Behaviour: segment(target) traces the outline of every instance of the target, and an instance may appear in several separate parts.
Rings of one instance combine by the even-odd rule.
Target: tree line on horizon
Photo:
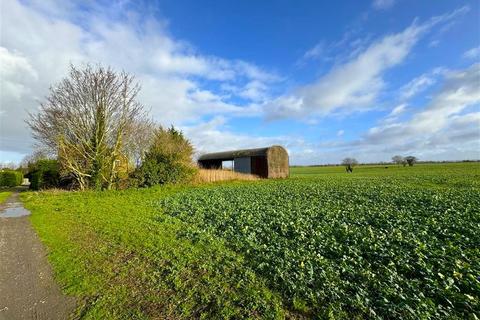
[[[414,156],[407,156],[405,157],[397,155],[393,157],[392,158],[392,162],[395,164],[406,166],[408,164],[409,166],[413,166],[418,160],[419,159]],[[341,165],[343,165],[344,166],[347,173],[351,173],[353,172],[353,168],[359,164],[358,160],[352,157],[347,157],[342,160]]]

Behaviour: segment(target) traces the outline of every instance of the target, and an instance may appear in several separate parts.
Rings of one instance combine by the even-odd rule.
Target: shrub
[[[181,131],[176,130],[174,127],[167,129],[160,127],[155,132],[152,145],[146,153],[140,166],[134,173],[132,181],[134,185],[143,186],[151,186],[159,184],[174,183],[182,182],[191,179],[197,170],[192,163],[193,148],[190,142],[184,136]]]
[[[30,181],[30,189],[36,190],[52,188],[60,186],[60,178],[58,160],[43,159],[37,161],[34,163],[29,165],[29,172],[27,175]]]
[[[13,170],[4,170],[0,172],[0,186],[5,187],[14,187],[22,184],[23,179],[23,175],[21,172]]]

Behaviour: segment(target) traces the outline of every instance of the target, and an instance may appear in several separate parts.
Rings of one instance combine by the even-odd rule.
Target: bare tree
[[[400,165],[401,164],[405,165],[406,163],[405,158],[403,156],[397,155],[393,157],[392,158],[393,163]]]
[[[57,154],[62,170],[66,173],[74,176],[81,190],[90,187],[111,189],[115,181],[119,162],[126,158],[126,141],[130,141],[135,133],[135,124],[144,121],[145,117],[143,106],[135,100],[140,89],[139,85],[134,81],[134,77],[124,72],[120,73],[115,72],[110,68],[88,66],[83,69],[78,69],[71,65],[69,75],[58,84],[50,89],[50,93],[45,102],[41,104],[39,113],[35,115],[31,114],[27,122],[32,130],[34,138],[41,144]]]
[[[346,157],[348,158],[343,159],[342,164],[343,165],[345,166],[347,174],[349,171],[350,173],[353,172],[353,167],[357,165],[358,163],[358,161],[354,158]]]
[[[3,169],[9,169],[14,170],[18,168],[18,165],[16,163],[12,162],[1,162],[0,165],[0,170]]]
[[[133,163],[136,167],[140,166],[142,160],[145,154],[151,146],[154,139],[156,127],[153,121],[147,119],[143,119],[132,124],[134,134],[129,136],[125,139],[125,143],[126,155],[131,163]]]
[[[407,162],[409,166],[413,166],[418,160],[416,157],[412,156],[409,156],[405,157],[406,164]]]
[[[21,161],[19,166],[22,170],[25,174],[26,173],[31,165],[40,160],[45,159],[51,159],[53,155],[49,154],[48,150],[43,149],[39,148],[41,149],[35,149],[32,153],[25,156],[24,157]]]

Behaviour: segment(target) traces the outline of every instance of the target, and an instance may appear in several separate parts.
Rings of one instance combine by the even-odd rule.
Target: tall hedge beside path
[[[23,175],[21,172],[13,170],[1,170],[0,173],[0,187],[13,187],[21,185],[22,181],[23,181]]]
[[[58,187],[60,182],[59,164],[57,160],[46,159],[42,159],[32,164],[29,172],[27,175],[30,181],[30,189],[35,190],[45,189]]]

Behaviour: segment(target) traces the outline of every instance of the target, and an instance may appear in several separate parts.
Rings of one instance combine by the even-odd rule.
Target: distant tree
[[[40,106],[40,113],[31,116],[27,122],[32,130],[34,138],[41,144],[57,155],[62,173],[74,177],[79,188],[112,189],[118,176],[118,169],[127,158],[127,141],[131,141],[136,133],[137,124],[143,122],[145,118],[143,107],[136,99],[140,88],[132,76],[124,72],[118,73],[109,68],[88,66],[83,69],[78,69],[71,65],[69,76],[50,89],[50,94]]]
[[[402,164],[406,165],[406,161],[404,157],[399,155],[395,155],[397,156],[392,157],[392,162],[399,165]]]
[[[353,167],[357,165],[358,163],[358,161],[354,158],[350,158],[348,157],[344,159],[343,158],[342,165],[344,165],[346,169],[347,174],[349,171],[350,173],[353,172]]]
[[[0,169],[5,169],[16,170],[18,166],[13,162],[3,162],[1,163],[0,164]]]
[[[407,162],[409,166],[413,166],[418,160],[416,157],[412,156],[409,156],[405,157],[406,164]]]
[[[143,157],[141,164],[136,170],[133,175],[133,181],[140,186],[151,186],[159,184],[182,182],[189,179],[196,171],[192,162],[193,148],[191,144],[184,136],[182,132],[177,130],[173,127],[166,129],[160,127],[154,131],[153,141],[150,147]]]

